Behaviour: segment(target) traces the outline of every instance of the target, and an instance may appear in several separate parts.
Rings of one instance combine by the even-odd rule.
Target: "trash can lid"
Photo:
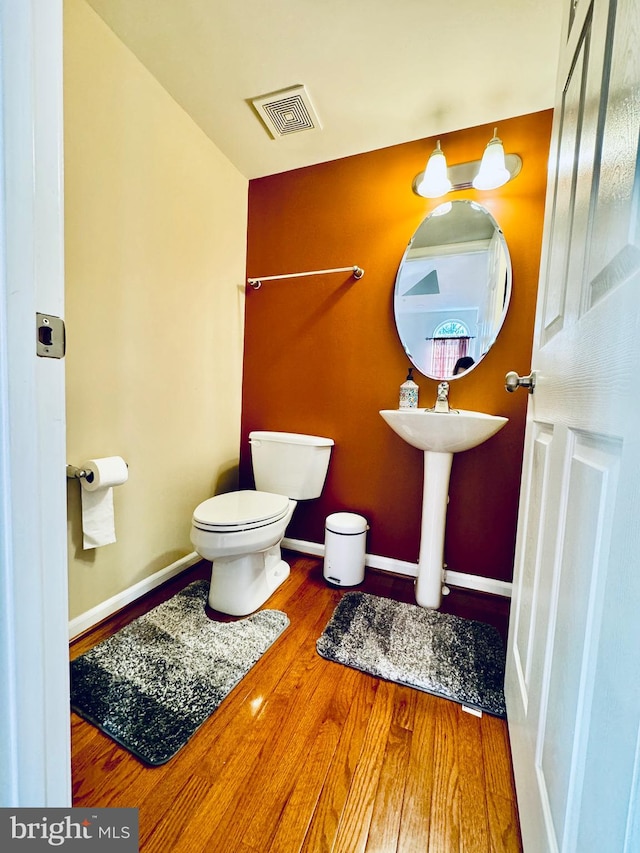
[[[362,516],[357,514],[346,512],[340,512],[329,515],[326,520],[326,528],[331,532],[347,534],[353,534],[365,532],[367,529],[367,520]]]

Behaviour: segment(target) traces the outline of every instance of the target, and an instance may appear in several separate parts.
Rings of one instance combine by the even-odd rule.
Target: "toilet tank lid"
[[[249,433],[249,441],[267,441],[314,446],[330,446],[334,445],[334,439],[318,436],[294,433],[271,431],[253,431]]]

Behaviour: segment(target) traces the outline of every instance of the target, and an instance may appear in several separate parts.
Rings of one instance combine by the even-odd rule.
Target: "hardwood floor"
[[[326,852],[431,853],[521,851],[521,847],[506,722],[485,714],[481,719],[462,711],[456,704],[413,689],[386,682],[320,658],[314,646],[344,591],[329,587],[322,579],[322,560],[288,554],[293,572],[265,606],[287,612],[291,625],[180,752],[164,766],[150,769],[78,716],[72,713],[72,753],[74,806],[139,807],[140,851],[170,853],[268,853]],[[191,581],[209,575],[209,565],[200,564],[71,644],[72,659]],[[478,595],[455,591],[445,601],[447,611],[493,623],[506,635],[505,603],[494,601],[478,615]],[[413,601],[411,580],[368,571],[362,590],[404,601]]]

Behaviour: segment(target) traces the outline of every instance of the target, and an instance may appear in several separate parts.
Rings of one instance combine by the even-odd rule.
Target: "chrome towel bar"
[[[269,281],[310,276],[324,274],[329,274],[343,272],[351,272],[354,278],[358,280],[362,278],[364,274],[364,269],[354,264],[353,266],[329,269],[311,271],[271,276],[265,276],[247,279],[249,285],[255,289],[259,289],[263,281]]]

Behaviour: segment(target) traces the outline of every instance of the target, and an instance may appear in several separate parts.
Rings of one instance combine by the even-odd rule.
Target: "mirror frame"
[[[502,230],[490,211],[478,202],[468,199],[459,199],[441,204],[429,213],[422,221],[412,236],[401,259],[394,284],[393,297],[393,308],[396,330],[406,355],[413,367],[422,374],[437,381],[453,381],[461,378],[474,369],[484,358],[495,343],[504,324],[511,298],[513,273],[510,253]],[[452,211],[454,205],[466,205],[487,216],[492,229],[492,234],[498,238],[502,252],[500,271],[504,273],[504,290],[499,317],[497,313],[498,305],[494,306],[495,318],[490,332],[486,337],[482,352],[478,354],[473,365],[461,374],[437,376],[430,372],[426,360],[412,354],[406,341],[407,333],[403,336],[399,316],[403,312],[399,312],[399,300],[406,297],[407,291],[403,296],[398,293],[407,261],[411,261],[410,254],[418,236],[420,235],[420,244],[428,249],[429,243],[423,239],[425,230],[430,222]],[[448,240],[447,246],[460,246],[461,250],[458,254],[453,250],[432,255],[435,261],[447,257],[451,258],[458,255],[462,261],[465,255],[470,256],[472,252],[462,247],[470,244],[463,232],[455,242]],[[463,321],[460,312],[468,309],[459,307],[451,309],[451,320]],[[490,285],[488,278],[482,287],[478,284],[478,294],[480,298]],[[429,272],[419,283],[425,282],[433,273]],[[443,243],[436,243],[433,247],[438,248]],[[475,310],[478,306],[471,304],[470,308]],[[500,282],[496,281],[496,289]],[[429,295],[423,292],[421,296]],[[458,319],[453,315],[459,314]]]

